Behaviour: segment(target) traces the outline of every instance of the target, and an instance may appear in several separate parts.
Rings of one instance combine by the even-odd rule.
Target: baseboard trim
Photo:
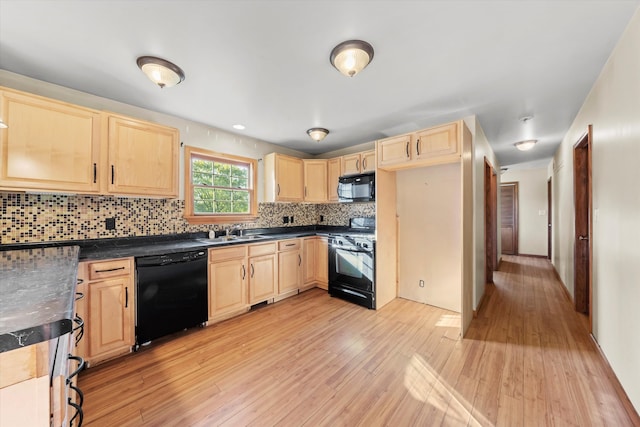
[[[540,258],[548,259],[549,258],[545,255],[526,254],[521,253],[517,255],[520,256],[527,257]]]
[[[573,306],[574,302],[568,290],[558,272],[556,269],[555,265],[552,264],[552,266],[553,272],[556,278],[559,282],[561,286],[563,293],[568,301],[569,301]]]
[[[592,341],[595,347],[605,363],[605,373],[613,385],[616,393],[621,401],[626,412],[633,426],[640,426],[640,416],[634,407],[618,378],[608,361],[600,346],[593,335],[589,334]]]
[[[486,288],[487,284],[485,284],[485,291],[482,295],[476,309],[473,310],[473,317],[474,319],[478,317],[478,314],[486,300]]]

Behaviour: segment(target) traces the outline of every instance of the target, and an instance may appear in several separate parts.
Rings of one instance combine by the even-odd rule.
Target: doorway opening
[[[574,264],[574,298],[575,310],[588,316],[589,331],[592,332],[592,223],[591,219],[592,205],[592,187],[591,176],[592,154],[592,125],[589,125],[587,131],[574,146],[574,195],[575,217]]]
[[[500,185],[501,197],[501,250],[502,254],[513,255],[518,255],[518,182],[512,182],[510,183],[504,183]]]
[[[548,180],[547,185],[548,207],[548,230],[547,234],[548,252],[547,258],[552,261],[552,180],[551,176]]]
[[[493,273],[497,268],[498,261],[497,248],[497,173],[485,156],[484,163],[485,167],[484,180],[485,224],[485,267],[486,283],[493,283]]]

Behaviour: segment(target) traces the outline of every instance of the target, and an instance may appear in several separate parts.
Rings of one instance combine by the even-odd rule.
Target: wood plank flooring
[[[318,288],[225,322],[158,342],[138,352],[81,373],[80,385],[85,394],[85,425],[90,426],[487,426],[640,426],[637,414],[625,410],[626,401],[618,396],[607,366],[556,280],[551,265],[545,259],[504,256],[500,271],[494,274],[495,285],[487,285],[487,298],[465,339],[459,339],[459,314],[398,298],[380,311],[368,310],[328,296]]]

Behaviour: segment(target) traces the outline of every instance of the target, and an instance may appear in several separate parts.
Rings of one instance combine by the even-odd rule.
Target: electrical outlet
[[[324,220],[324,216],[322,215],[320,215],[319,222],[323,222]]]
[[[424,288],[425,284],[424,280],[419,280],[419,286],[423,288]]]
[[[111,218],[106,218],[105,221],[105,226],[106,230],[115,230],[116,228],[115,216]]]
[[[289,223],[289,217],[287,216],[283,216],[282,219],[283,223],[285,224]]]
[[[290,222],[293,223],[294,223],[294,216],[290,216],[289,219]]]

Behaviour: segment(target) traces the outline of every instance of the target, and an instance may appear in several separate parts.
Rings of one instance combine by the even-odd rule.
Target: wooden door
[[[308,202],[313,202],[320,203],[327,202],[327,160],[303,160],[304,170],[304,200]]]
[[[486,283],[493,283],[493,273],[497,268],[497,179],[497,175],[495,170],[485,157],[484,186],[485,236],[485,279]]]
[[[107,280],[89,283],[89,307],[88,320],[89,351],[92,359],[96,358],[103,354],[129,348],[133,343],[132,298],[134,294],[131,284],[131,280],[129,276],[124,276]]]
[[[324,237],[318,237],[316,240],[316,266],[315,264],[317,286],[322,289],[328,290],[328,238]]]
[[[591,165],[592,127],[590,124],[587,132],[574,147],[574,195],[575,219],[574,274],[574,301],[576,311],[589,315],[589,323],[591,328],[591,297],[592,275],[591,269],[592,249],[593,244],[591,240],[592,233],[591,212],[592,205],[591,192]]]
[[[290,292],[296,291],[300,288],[302,275],[301,271],[302,267],[302,258],[300,250],[292,250],[278,253],[278,294],[282,294]]]
[[[411,159],[412,148],[411,147],[411,135],[406,134],[377,141],[378,167],[382,167],[405,163]]]
[[[276,200],[281,201],[302,201],[304,194],[304,171],[303,160],[287,156],[276,155],[275,162],[276,186]]]
[[[99,112],[44,98],[3,90],[0,94],[1,108],[9,128],[0,130],[0,187],[18,190],[35,190],[68,191],[82,193],[97,193],[99,189],[101,117]]]
[[[249,258],[249,304],[254,304],[268,300],[274,297],[276,290],[276,254],[271,254]]]
[[[209,264],[209,319],[212,320],[243,309],[247,307],[246,284],[247,270],[244,258],[222,261],[213,262]]]
[[[376,159],[375,150],[369,150],[371,151],[361,152],[361,172],[363,173],[374,172],[376,167]]]
[[[338,188],[339,178],[342,172],[341,157],[329,159],[327,165],[328,172],[327,175],[327,187],[328,201],[332,202],[336,202],[339,200],[338,193]]]
[[[303,252],[302,256],[303,264],[303,282],[305,285],[314,282],[316,276],[315,272],[316,254],[316,237],[312,237],[308,238],[303,238]]]
[[[109,128],[108,132],[109,150],[108,192],[115,194],[174,197],[178,197],[178,166],[179,134],[177,129],[167,127],[128,118],[116,116],[108,116]]]
[[[350,155],[346,155],[342,157],[342,175],[349,175],[361,173],[361,158],[360,153]]]
[[[501,251],[503,254],[514,255],[518,254],[518,183],[506,183],[500,185],[501,197]]]

